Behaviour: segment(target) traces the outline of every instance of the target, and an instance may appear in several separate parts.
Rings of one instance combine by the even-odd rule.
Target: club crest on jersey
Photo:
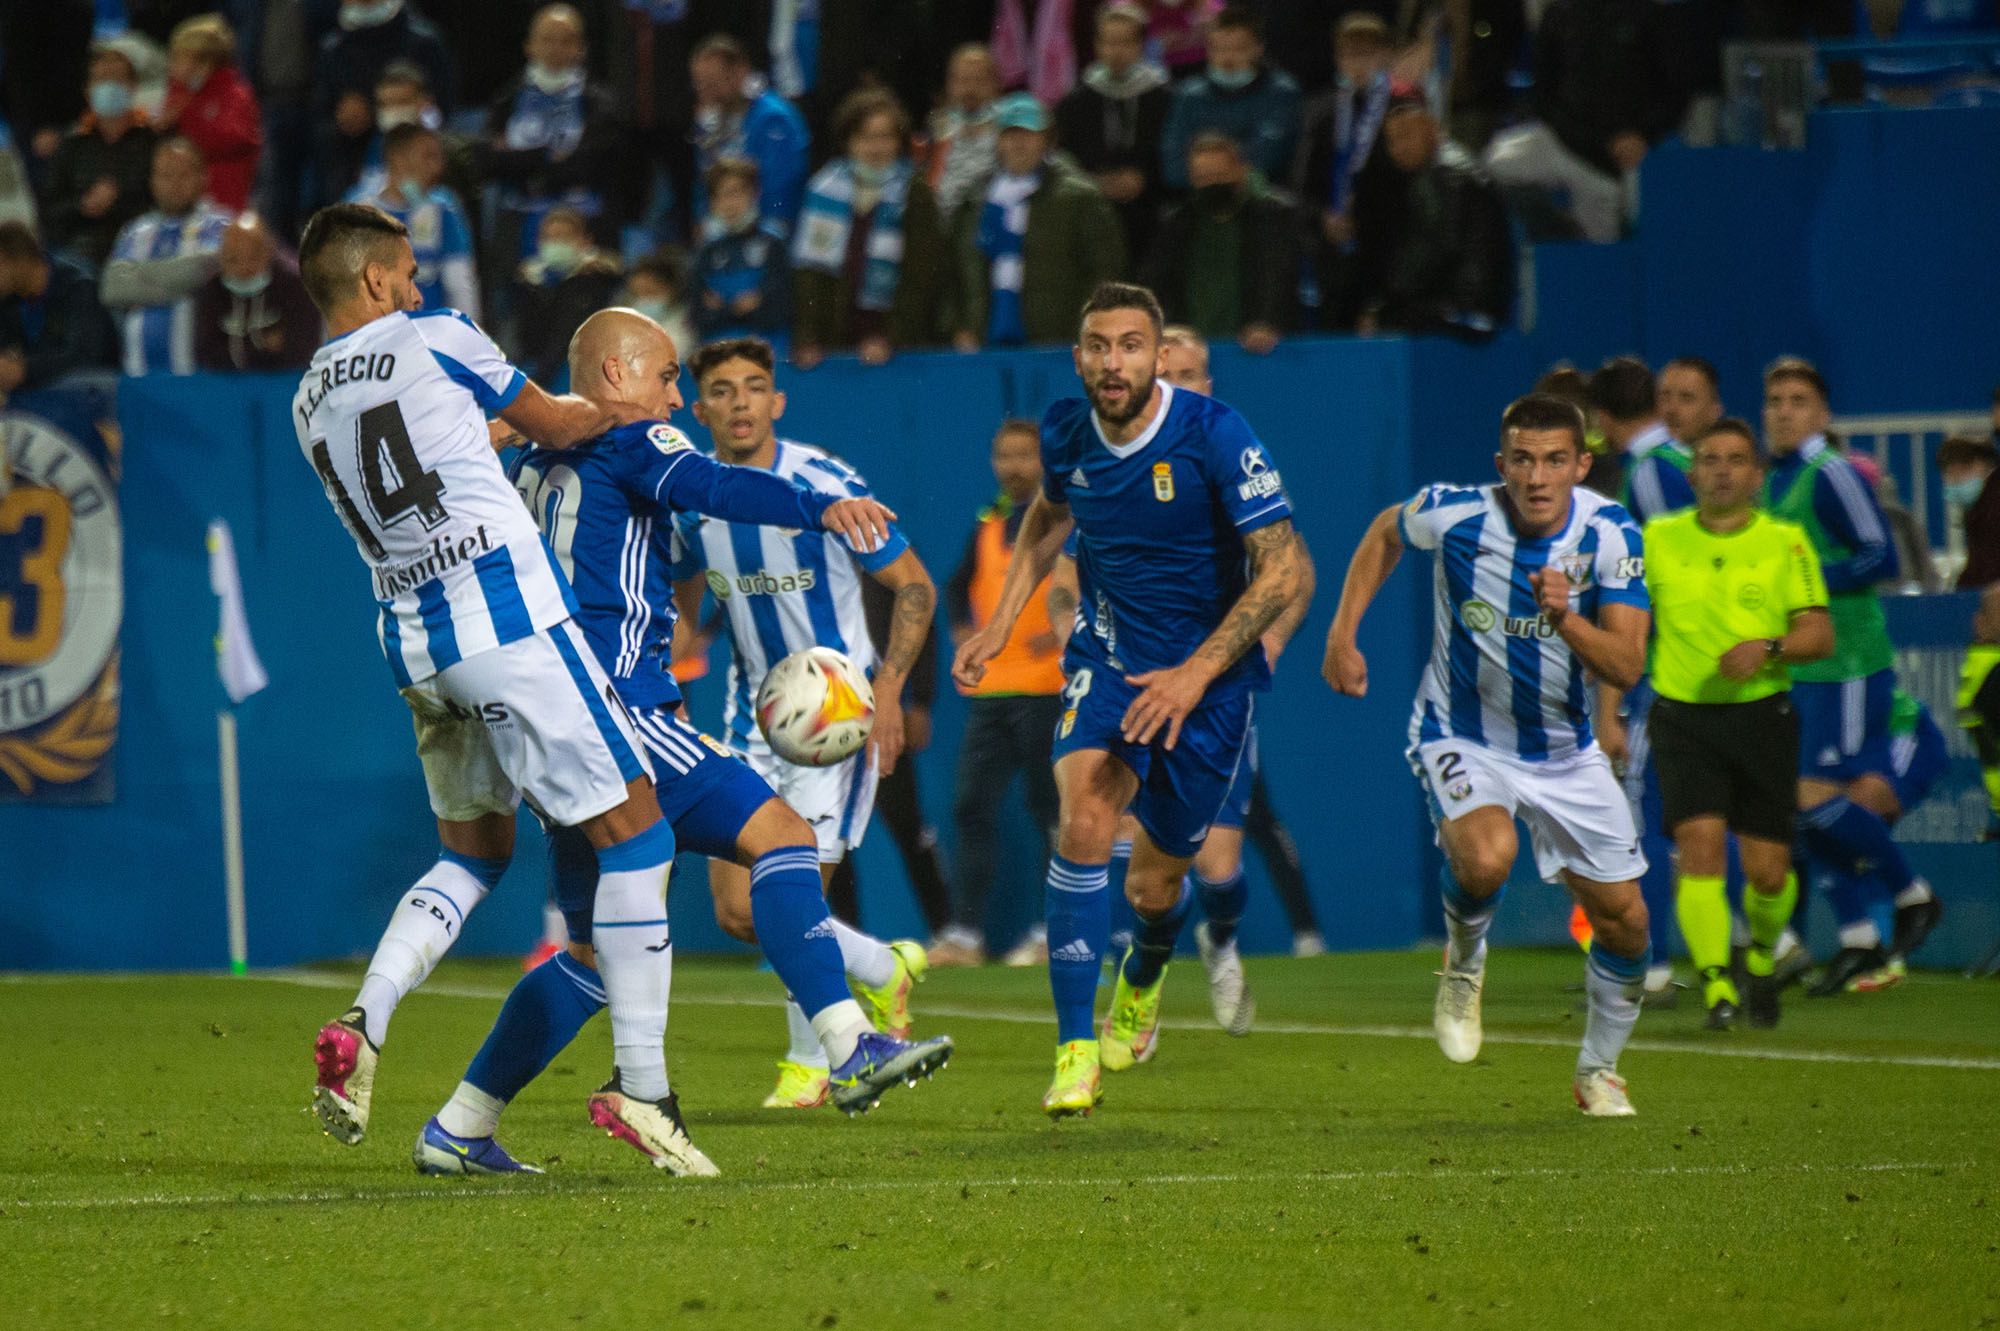
[[[1164,461],[1152,464],[1153,488],[1156,499],[1161,502],[1171,502],[1175,496],[1175,490],[1171,464]]]
[[[646,433],[647,440],[664,455],[692,449],[693,445],[687,436],[675,427],[665,422],[658,422],[649,427]]]
[[[1243,450],[1240,460],[1241,468],[1245,480],[1238,485],[1239,498],[1246,501],[1267,497],[1279,491],[1283,487],[1279,473],[1271,467],[1260,446]]]
[[[1065,710],[1061,718],[1058,730],[1058,738],[1067,739],[1072,732],[1077,718],[1077,711],[1075,707]]]
[[[1572,553],[1561,557],[1557,562],[1565,576],[1573,587],[1580,588],[1589,584],[1592,572],[1592,556],[1579,553]]]
[[[1765,604],[1766,594],[1763,586],[1753,583],[1747,583],[1739,587],[1736,596],[1739,605],[1746,609],[1755,610],[1760,608]]]

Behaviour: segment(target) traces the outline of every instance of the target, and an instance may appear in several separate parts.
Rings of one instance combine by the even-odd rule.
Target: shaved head
[[[680,370],[679,355],[672,339],[657,322],[634,309],[617,307],[595,312],[580,325],[570,343],[568,356],[572,392],[591,398],[629,402],[647,409],[663,419],[682,404],[676,386]]]

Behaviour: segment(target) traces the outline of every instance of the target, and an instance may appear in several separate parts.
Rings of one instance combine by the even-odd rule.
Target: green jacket
[[[902,218],[904,249],[894,298],[882,331],[897,348],[933,346],[945,340],[940,314],[941,294],[951,275],[951,254],[933,191],[920,177],[912,176]],[[855,347],[866,330],[856,328],[857,274],[849,268],[837,275],[799,266],[794,275],[795,339],[833,351]]]
[[[1022,315],[1027,338],[1032,343],[1073,343],[1082,307],[1099,282],[1117,279],[1126,271],[1124,238],[1112,206],[1094,184],[1059,153],[1047,159],[1041,185],[1029,198],[1023,258]],[[985,338],[990,290],[989,262],[976,241],[986,185],[983,181],[973,189],[953,220],[953,241],[957,262],[958,285],[948,305],[950,330]]]

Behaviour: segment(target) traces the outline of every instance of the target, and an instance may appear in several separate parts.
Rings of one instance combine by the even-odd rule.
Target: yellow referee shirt
[[[1647,522],[1643,534],[1647,586],[1651,596],[1655,637],[1651,676],[1659,696],[1687,703],[1734,703],[1751,701],[1788,690],[1791,681],[1784,665],[1773,659],[1748,680],[1725,679],[1718,668],[1721,656],[1741,642],[1784,637],[1797,611],[1828,606],[1828,597],[1819,562],[1802,527],[1757,511],[1744,526],[1729,534],[1713,534],[1699,523],[1697,510],[1688,509]]]

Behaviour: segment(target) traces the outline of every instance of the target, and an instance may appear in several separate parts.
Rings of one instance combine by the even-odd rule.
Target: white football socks
[[[419,986],[456,940],[466,919],[488,891],[486,885],[472,872],[452,859],[439,859],[398,904],[371,959],[355,1003],[364,1011],[367,1038],[379,1048],[383,1045],[391,1017],[402,999]]]
[[[664,902],[672,845],[671,838],[666,840],[667,858],[649,865],[605,870],[609,852],[600,852],[600,877],[594,906],[592,941],[610,1012],[615,1061],[624,1093],[638,1100],[658,1101],[670,1093],[664,1055],[672,956]]]
[[[448,1133],[461,1138],[482,1138],[494,1136],[505,1102],[462,1080],[450,1099],[437,1115],[438,1124]]]
[[[824,1071],[829,1067],[827,1052],[812,1022],[807,1018],[798,1004],[788,996],[785,1004],[789,1038],[789,1047],[785,1056],[788,1061]]]
[[[895,955],[888,945],[830,915],[829,920],[839,947],[846,974],[866,987],[876,988],[888,983],[895,972]]]

